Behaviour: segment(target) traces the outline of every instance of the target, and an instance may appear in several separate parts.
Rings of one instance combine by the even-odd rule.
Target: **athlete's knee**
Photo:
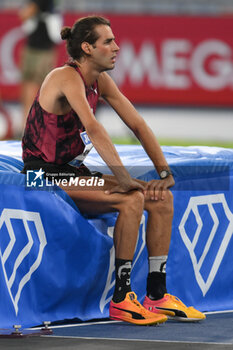
[[[164,200],[160,200],[159,202],[158,209],[159,210],[163,213],[169,215],[173,215],[173,195],[171,191],[169,190],[168,189],[165,193],[165,197]]]
[[[130,212],[134,215],[142,215],[142,214],[144,207],[144,196],[142,192],[138,191],[134,191],[130,192],[126,195],[121,204],[120,210],[126,212]]]
[[[150,212],[151,211],[152,213],[155,209],[157,214],[171,216],[173,215],[173,196],[171,191],[169,190],[168,189],[165,193],[165,197],[163,200],[153,201],[147,201],[146,204],[145,209]]]
[[[169,190],[168,189],[165,193],[165,203],[169,209],[170,207],[173,211],[173,195],[171,191]]]

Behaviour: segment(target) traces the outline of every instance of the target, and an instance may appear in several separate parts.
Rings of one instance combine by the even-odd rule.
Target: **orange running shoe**
[[[112,301],[110,303],[110,308],[109,310],[110,318],[115,320],[119,320],[139,325],[149,325],[161,323],[165,322],[167,320],[167,316],[153,313],[147,310],[137,301],[137,295],[133,292],[128,292],[125,298],[122,302],[116,303]]]
[[[165,294],[163,298],[158,300],[152,300],[150,299],[146,296],[144,300],[143,305],[146,309],[156,314],[163,314],[167,315],[169,319],[172,319],[180,321],[192,322],[197,321],[203,320],[207,317],[204,314],[192,307],[187,307],[181,300],[174,296],[169,294]]]

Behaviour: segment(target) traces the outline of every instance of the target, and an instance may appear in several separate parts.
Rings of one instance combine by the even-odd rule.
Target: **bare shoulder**
[[[52,81],[57,83],[61,82],[60,83],[70,80],[70,79],[73,80],[81,81],[80,75],[78,74],[77,73],[73,67],[67,66],[62,66],[64,67],[59,67],[52,70],[47,76],[45,80],[45,83],[49,81]]]
[[[107,84],[111,84],[111,82],[113,82],[112,78],[110,76],[107,72],[103,72],[99,75],[98,79],[98,83],[101,88],[105,88],[103,87]]]
[[[54,69],[48,74],[43,83],[41,87],[41,92],[47,94],[47,93],[51,94],[55,97],[63,96],[67,93],[64,92],[68,89],[79,88],[81,88],[83,84],[82,80],[80,76],[75,70],[75,69],[69,66],[62,66],[64,67],[59,67]]]
[[[108,73],[106,72],[102,72],[99,77],[98,79],[98,83],[99,89],[101,96],[106,97],[117,92],[118,90],[118,89],[115,83]]]

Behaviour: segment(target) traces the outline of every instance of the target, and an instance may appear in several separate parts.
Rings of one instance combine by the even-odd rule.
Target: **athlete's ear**
[[[82,42],[81,47],[84,52],[88,55],[90,55],[91,51],[90,48],[90,44],[87,42]]]

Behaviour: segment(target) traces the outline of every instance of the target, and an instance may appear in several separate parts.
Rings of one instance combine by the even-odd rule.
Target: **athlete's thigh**
[[[83,214],[101,214],[105,213],[119,211],[121,203],[125,200],[129,193],[123,193],[125,194],[118,193],[110,194],[106,194],[105,191],[113,187],[117,182],[114,176],[108,175],[103,175],[104,185],[99,187],[96,183],[96,186],[84,186],[82,187],[73,185],[68,187],[61,186],[64,191],[69,195]],[[85,181],[89,179],[88,177],[85,177]]]

